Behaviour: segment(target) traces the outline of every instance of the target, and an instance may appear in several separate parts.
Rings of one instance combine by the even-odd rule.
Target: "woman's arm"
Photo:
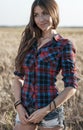
[[[20,77],[16,76],[14,77],[16,78],[14,78],[12,87],[13,89],[15,100],[16,103],[18,100],[21,100],[21,87],[23,86],[23,82],[24,82]],[[20,104],[16,106],[16,111],[18,112],[19,118],[22,124],[27,124],[28,113],[27,112],[23,106],[24,105]]]
[[[56,104],[56,108],[63,104],[64,103],[69,99],[71,98],[69,97],[71,97],[75,94],[76,90],[76,89],[72,87],[68,87],[64,89],[59,95],[60,96],[57,96],[54,100]],[[51,112],[54,108],[55,110],[53,102],[51,102]],[[49,110],[49,104],[47,107],[47,110]]]
[[[56,104],[56,107],[58,107],[65,102],[72,96],[74,95],[78,86],[77,79],[78,79],[77,74],[76,62],[75,60],[76,54],[76,50],[74,45],[68,40],[67,40],[65,45],[64,45],[63,49],[61,53],[61,66],[62,74],[63,78],[62,79],[64,82],[64,87],[65,89],[58,95],[60,96],[57,96],[55,100]],[[53,108],[53,101],[52,103],[52,110]],[[63,42],[64,44],[64,39]]]
[[[21,79],[19,78],[21,77],[15,76],[15,79],[14,77],[12,88],[14,93],[15,101],[15,102],[19,100],[21,100],[21,88],[23,84],[23,80]]]
[[[28,122],[39,123],[47,114],[55,109],[53,102],[52,100],[51,105],[51,109],[50,111],[50,106],[49,108],[50,104],[47,106],[43,108],[37,110],[33,113],[31,115],[28,119]],[[56,108],[57,108],[65,102],[72,96],[75,94],[76,90],[77,89],[70,87],[68,87],[64,89],[54,100],[56,104]]]

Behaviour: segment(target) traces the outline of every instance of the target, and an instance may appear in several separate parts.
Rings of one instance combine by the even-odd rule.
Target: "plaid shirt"
[[[27,54],[24,60],[23,67],[25,74],[23,75],[15,70],[14,74],[21,77],[22,79],[24,75],[24,85],[23,85],[21,93],[23,105],[26,107],[31,106],[37,109],[40,108],[41,108],[47,105],[57,96],[58,96],[58,91],[55,84],[56,82],[56,77],[58,73],[62,70],[62,74],[65,88],[66,87],[72,87],[77,88],[78,85],[77,84],[76,67],[75,62],[75,54],[76,52],[74,47],[72,43],[67,39],[62,38],[59,34],[58,34],[54,36],[52,40],[43,45],[38,51],[37,48],[37,42],[34,43],[31,48],[27,53]]]

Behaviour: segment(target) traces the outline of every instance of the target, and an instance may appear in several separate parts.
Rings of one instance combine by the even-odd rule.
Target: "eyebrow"
[[[45,9],[44,11],[43,9],[42,14],[43,12],[48,13]],[[38,12],[35,12],[35,9],[33,13],[36,14],[38,14]]]

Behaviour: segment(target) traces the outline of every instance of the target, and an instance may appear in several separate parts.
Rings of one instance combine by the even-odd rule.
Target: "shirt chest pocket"
[[[55,65],[58,54],[58,51],[54,50],[56,49],[50,48],[47,50],[42,51],[40,55],[39,56],[39,60],[42,62],[54,63]]]

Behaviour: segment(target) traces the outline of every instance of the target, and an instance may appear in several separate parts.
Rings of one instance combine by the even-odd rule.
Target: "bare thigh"
[[[24,125],[20,123],[16,123],[16,124],[13,130],[37,130],[36,125],[30,124]]]
[[[38,127],[38,130],[63,130],[63,128],[61,128],[57,126],[58,127],[52,128],[48,128]]]

